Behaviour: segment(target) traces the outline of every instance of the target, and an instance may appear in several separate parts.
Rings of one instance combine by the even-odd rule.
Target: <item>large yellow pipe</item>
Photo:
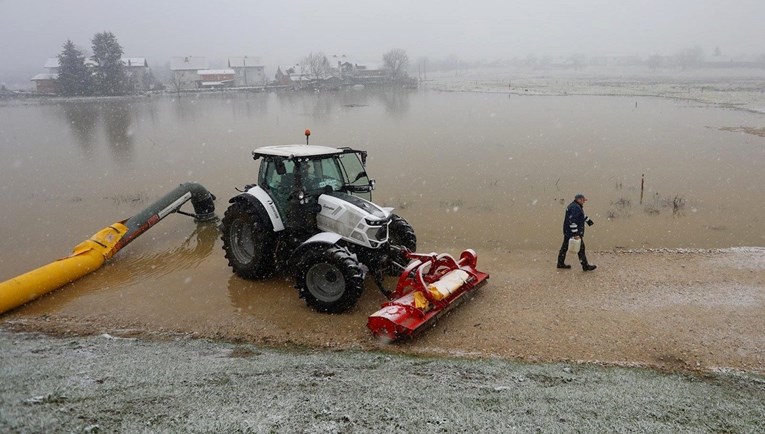
[[[62,258],[44,266],[4,282],[0,283],[0,314],[22,305],[100,268],[106,260],[110,258],[119,250],[114,248],[128,230],[126,226],[120,222],[103,229],[95,234],[89,239],[76,246],[68,257]]]

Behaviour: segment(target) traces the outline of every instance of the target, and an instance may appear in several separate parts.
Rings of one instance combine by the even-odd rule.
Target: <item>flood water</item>
[[[333,93],[227,94],[10,105],[0,106],[0,198],[3,208],[0,218],[0,279],[4,280],[69,253],[72,247],[105,226],[133,215],[182,182],[197,181],[217,196],[216,211],[221,217],[234,190],[256,180],[257,165],[250,152],[258,146],[304,142],[303,129],[312,129],[311,144],[352,147],[369,150],[368,171],[378,184],[373,199],[381,205],[392,206],[415,227],[422,251],[456,251],[466,248],[501,251],[556,250],[560,243],[563,209],[579,191],[590,197],[585,210],[597,224],[586,231],[589,250],[624,248],[765,246],[763,163],[765,159],[765,138],[728,130],[762,126],[764,115],[656,98],[567,96],[561,97],[522,97],[497,94],[451,93],[422,90],[404,91],[353,90]],[[124,277],[132,282],[177,272],[190,280],[199,277],[195,270],[200,264],[230,278],[215,228],[199,230],[189,217],[172,215],[121,252]],[[641,205],[641,175],[645,185]]]

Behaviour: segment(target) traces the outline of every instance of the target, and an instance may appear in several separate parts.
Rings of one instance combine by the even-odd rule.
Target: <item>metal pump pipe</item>
[[[106,227],[75,247],[70,255],[4,282],[0,283],[0,314],[15,308],[76,280],[100,268],[104,262],[112,257],[122,248],[168,215],[174,212],[194,217],[196,222],[209,222],[217,219],[214,210],[214,196],[201,185],[194,183],[184,183],[133,217]],[[180,207],[191,199],[195,214],[190,214],[180,211]]]
[[[127,227],[127,231],[114,248],[118,251],[168,215],[174,212],[194,217],[196,222],[209,222],[217,219],[213,202],[215,198],[206,188],[199,184],[190,182],[182,184],[134,216],[122,222]],[[178,211],[180,207],[190,199],[194,210],[194,214],[189,214]]]

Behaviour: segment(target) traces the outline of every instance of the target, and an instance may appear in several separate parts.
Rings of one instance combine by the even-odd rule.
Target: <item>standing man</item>
[[[557,268],[562,269],[571,269],[570,265],[565,264],[565,260],[568,249],[570,238],[581,239],[581,246],[578,253],[578,257],[584,271],[590,271],[595,270],[597,266],[589,264],[585,253],[584,235],[585,229],[585,223],[589,226],[595,224],[590,218],[586,216],[583,210],[583,206],[587,199],[583,194],[576,194],[573,202],[566,208],[563,225],[564,240],[559,253],[557,263]]]

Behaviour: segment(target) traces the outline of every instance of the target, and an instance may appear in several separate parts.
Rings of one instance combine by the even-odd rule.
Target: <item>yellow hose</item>
[[[106,260],[110,258],[119,250],[114,248],[128,229],[123,223],[116,223],[99,231],[89,239],[81,243],[74,248],[71,255],[1,283],[0,284],[0,314],[15,308],[78,279],[83,276],[100,268]]]

